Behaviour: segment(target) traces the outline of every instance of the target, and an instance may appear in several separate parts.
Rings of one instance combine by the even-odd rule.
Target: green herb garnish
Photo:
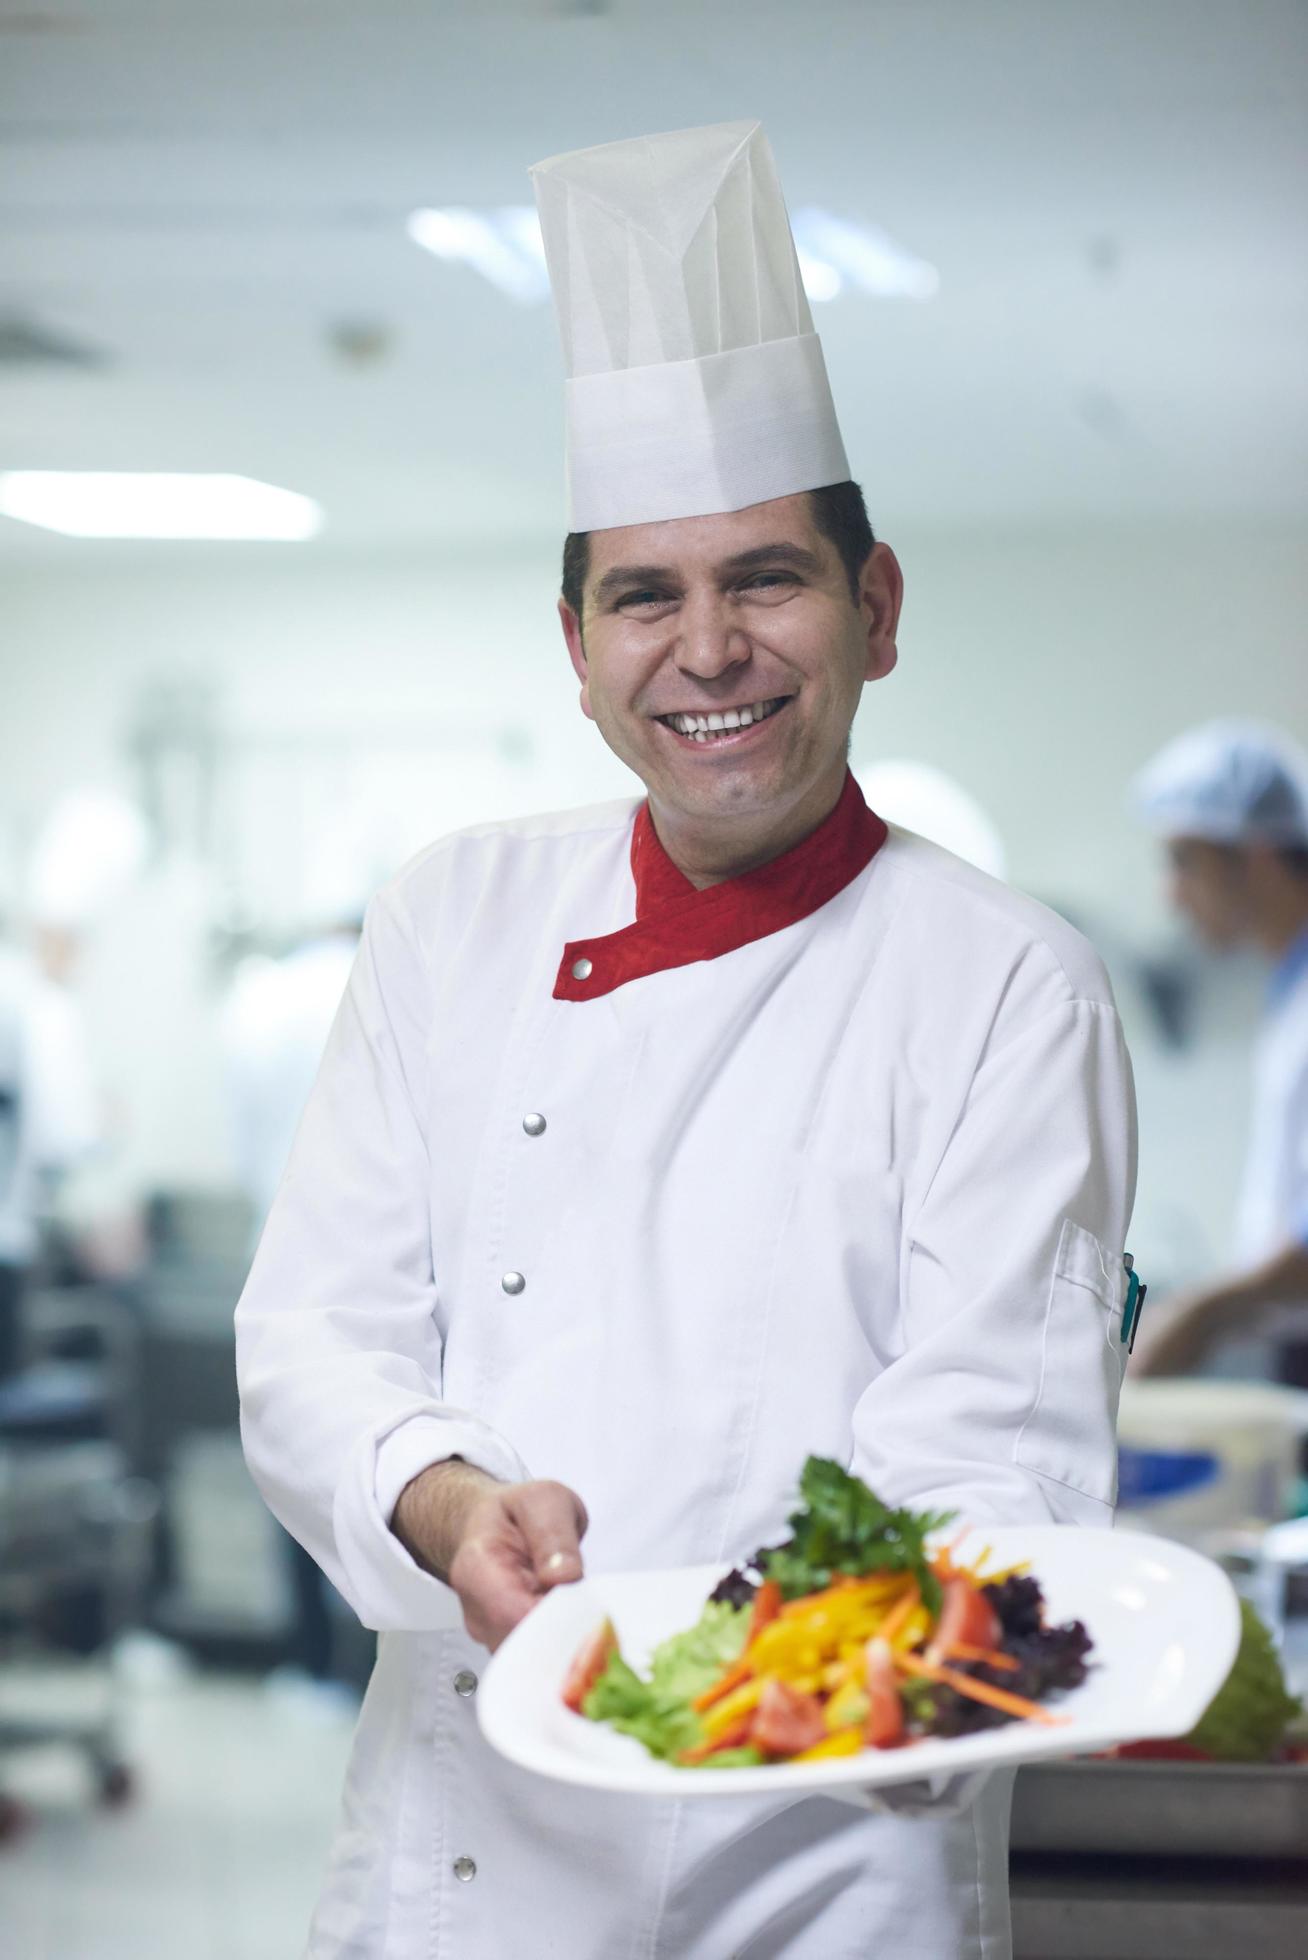
[[[887,1507],[875,1494],[833,1460],[809,1456],[801,1476],[800,1491],[804,1506],[789,1517],[793,1536],[788,1543],[759,1554],[758,1563],[765,1576],[778,1581],[787,1600],[825,1589],[837,1574],[863,1575],[876,1571],[912,1573],[918,1584],[923,1602],[933,1615],[940,1611],[941,1588],[927,1561],[926,1538],[952,1519],[953,1513],[922,1513]]]

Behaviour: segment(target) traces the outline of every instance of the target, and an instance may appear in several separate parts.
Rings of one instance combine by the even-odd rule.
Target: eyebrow
[[[726,580],[765,565],[781,565],[812,574],[821,570],[821,561],[816,553],[792,542],[778,541],[736,554],[720,562],[714,569],[720,578]],[[594,589],[594,601],[600,602],[622,589],[649,584],[677,583],[679,575],[673,567],[653,565],[629,565],[611,568],[599,580]]]

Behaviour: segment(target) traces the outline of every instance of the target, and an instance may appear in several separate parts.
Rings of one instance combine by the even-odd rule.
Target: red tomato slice
[[[869,1747],[880,1748],[892,1747],[903,1740],[905,1729],[903,1709],[895,1677],[892,1652],[885,1641],[875,1638],[867,1643],[865,1679],[869,1708],[865,1723],[865,1739]]]
[[[997,1613],[979,1589],[964,1577],[958,1576],[945,1581],[941,1614],[927,1651],[927,1658],[936,1663],[945,1658],[957,1643],[984,1649],[996,1648],[1002,1639],[1002,1628]]]
[[[607,1619],[585,1640],[573,1659],[564,1684],[562,1696],[565,1706],[581,1714],[583,1701],[607,1665],[609,1659],[619,1646],[612,1620]]]
[[[765,1685],[751,1726],[750,1741],[765,1754],[779,1756],[793,1755],[811,1747],[823,1739],[826,1731],[822,1707],[817,1697],[776,1679],[769,1679]]]

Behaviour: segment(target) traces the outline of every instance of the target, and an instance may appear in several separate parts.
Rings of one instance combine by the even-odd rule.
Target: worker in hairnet
[[[1250,724],[1222,721],[1196,728],[1168,745],[1137,779],[1137,807],[1166,845],[1173,902],[1204,940],[1217,949],[1252,944],[1269,962],[1266,1006],[1254,1056],[1252,1113],[1231,1272],[1210,1285],[1151,1314],[1137,1346],[1133,1365],[1143,1373],[1176,1373],[1192,1369],[1224,1339],[1279,1325],[1291,1337],[1281,1356],[1284,1378],[1308,1387],[1308,758],[1283,736]]]
[[[345,1819],[309,1941],[311,1960],[777,1959],[1000,1960],[1008,1954],[1007,1777],[879,1813],[823,1797],[628,1798],[547,1782],[493,1752],[475,1716],[485,1655],[557,1584],[587,1572],[732,1563],[781,1535],[806,1455],[836,1457],[892,1504],[956,1510],[971,1521],[1109,1522],[1135,1140],[1130,1070],[1103,965],[1076,931],[1032,901],[870,811],[846,763],[852,719],[865,690],[893,669],[903,579],[851,479],[770,150],[758,124],[734,123],[577,151],[536,168],[545,243],[567,350],[571,527],[563,550],[561,621],[584,712],[646,786],[641,800],[472,828],[423,853],[372,902],[350,985],[237,1314],[246,1455],[270,1504],[382,1637],[348,1779]]]

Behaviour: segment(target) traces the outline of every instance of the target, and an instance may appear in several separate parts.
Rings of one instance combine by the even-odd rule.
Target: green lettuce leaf
[[[737,1658],[743,1647],[750,1616],[748,1610],[710,1601],[695,1626],[660,1643],[651,1657],[650,1680],[644,1681],[619,1654],[615,1653],[585,1699],[582,1710],[590,1719],[607,1722],[622,1732],[637,1737],[656,1758],[673,1759],[702,1740],[702,1728],[691,1702]]]
[[[668,1637],[654,1649],[651,1659],[651,1684],[658,1690],[690,1702],[712,1685],[742,1652],[751,1616],[749,1610],[711,1601],[705,1607],[698,1622],[688,1630]]]

